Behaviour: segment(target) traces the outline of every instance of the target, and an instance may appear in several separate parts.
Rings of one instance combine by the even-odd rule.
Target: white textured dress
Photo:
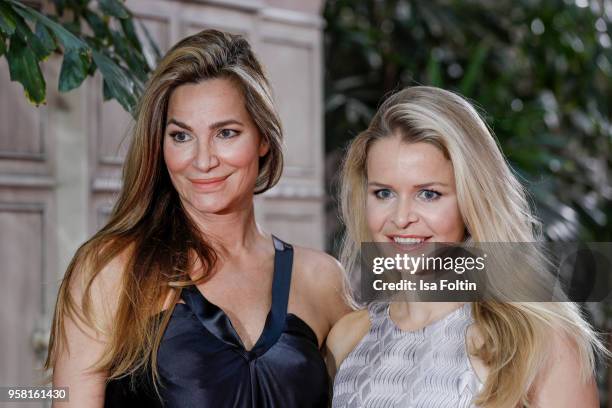
[[[389,303],[374,303],[368,307],[371,323],[369,331],[355,348],[340,365],[334,382],[332,408],[443,408],[447,407],[458,408],[474,407],[472,400],[478,393],[482,386],[471,365],[466,346],[466,330],[473,323],[471,304],[467,303],[443,318],[419,330],[413,331],[405,331],[398,328],[389,316]]]

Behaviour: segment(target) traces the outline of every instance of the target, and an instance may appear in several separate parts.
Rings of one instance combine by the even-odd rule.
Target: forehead
[[[454,185],[454,179],[452,163],[447,159],[439,148],[429,143],[423,142],[409,143],[402,141],[401,136],[396,135],[375,141],[369,148],[367,158],[367,173],[369,181],[374,181],[389,184],[413,185],[438,182]]]
[[[232,80],[225,78],[214,78],[195,83],[183,84],[174,89],[170,97],[168,107],[168,118],[172,117],[181,120],[192,123],[198,121],[213,122],[230,117],[241,117],[248,116],[243,95],[240,89]]]

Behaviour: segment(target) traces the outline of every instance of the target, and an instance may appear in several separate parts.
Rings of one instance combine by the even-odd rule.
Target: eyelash
[[[241,133],[239,131],[232,129],[222,129],[216,134],[219,136],[223,139],[228,139],[232,138],[236,136]],[[230,136],[224,136],[226,137],[221,136],[222,133],[227,131],[235,133]]]
[[[236,130],[232,129],[222,129],[216,134],[222,139],[230,139],[237,136],[240,132]],[[187,134],[187,133],[180,131],[174,131],[176,132],[171,132],[169,135],[175,142],[180,143],[184,143],[190,140],[191,139],[183,140],[177,140],[176,136],[180,135],[184,135],[188,137],[192,137]],[[221,135],[225,132],[232,132],[234,133],[228,136],[223,136]]]
[[[189,139],[180,141],[175,138],[179,135],[184,135],[188,137],[190,137],[187,133],[180,131],[175,131],[177,132],[172,132],[168,135],[177,143],[184,143],[188,141],[189,141]]]
[[[373,193],[376,198],[380,200],[385,200],[389,198],[390,197],[381,197],[380,194],[382,192],[390,192],[390,190],[388,189],[377,189],[379,190],[374,190]]]
[[[419,192],[418,196],[419,195],[426,192],[430,193],[434,193],[436,196],[433,198],[429,198],[431,199],[423,198],[426,199],[424,200],[429,202],[434,201],[438,199],[442,196],[442,194],[435,190],[431,189],[425,189],[420,191]]]
[[[442,195],[441,193],[435,190],[431,189],[423,189],[425,190],[420,190],[418,194],[417,195],[419,196],[424,193],[434,193],[436,197],[427,199],[428,198],[424,198],[425,201],[430,202],[434,201],[440,198]],[[379,194],[382,192],[390,192],[390,190],[388,189],[379,189],[372,192],[377,199],[381,200],[385,200],[389,198],[390,197],[383,197]]]

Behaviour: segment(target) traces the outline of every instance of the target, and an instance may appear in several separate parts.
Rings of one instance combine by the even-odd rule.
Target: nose
[[[399,229],[403,229],[407,228],[411,224],[417,222],[419,218],[418,214],[415,208],[415,204],[410,199],[402,198],[397,200],[397,204],[392,216],[392,221],[395,226]]]
[[[219,165],[219,161],[216,150],[213,143],[210,143],[207,139],[198,144],[196,153],[194,159],[193,164],[198,170],[203,172],[207,172],[213,169]]]

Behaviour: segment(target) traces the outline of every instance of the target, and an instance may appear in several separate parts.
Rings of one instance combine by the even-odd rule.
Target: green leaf
[[[132,19],[123,19],[120,21],[122,28],[123,32],[125,36],[131,45],[141,53],[142,51],[142,47],[140,41],[137,36],[134,24]]]
[[[143,49],[143,53],[148,64],[150,70],[155,69],[156,64],[161,58],[161,52],[158,47],[155,41],[150,32],[146,26],[142,21],[138,20],[138,22],[145,36],[150,47],[150,49],[153,53],[153,57],[154,61],[151,61],[150,58],[147,58],[148,54]]]
[[[66,0],[53,0],[53,2],[57,11],[58,16],[61,17],[63,16],[65,7],[66,7]]]
[[[116,54],[124,60],[127,64],[127,67],[133,75],[141,81],[146,81],[147,77],[145,70],[147,63],[141,53],[134,49],[124,36],[123,36],[117,31],[111,29],[111,36],[114,46]]]
[[[57,48],[57,44],[55,39],[49,30],[41,23],[37,22],[35,30],[35,34],[41,44],[49,54]]]
[[[467,96],[471,95],[473,88],[481,74],[482,67],[488,54],[490,46],[487,41],[481,41],[476,50],[468,66],[465,74],[459,86],[459,90],[463,95]]]
[[[80,14],[77,21],[62,21],[62,26],[68,31],[72,33],[78,38],[82,35],[81,32],[81,25]]]
[[[434,55],[432,51],[427,66],[427,76],[430,82],[429,85],[433,86],[442,87],[442,82],[441,64]]]
[[[103,80],[103,100],[106,101],[111,100],[113,97],[113,95],[109,88],[107,81]]]
[[[99,0],[98,2],[100,8],[105,14],[116,17],[120,19],[126,19],[130,17],[129,13],[121,2],[117,0]]]
[[[13,0],[8,0],[13,4],[18,6],[15,9],[22,17],[36,22],[39,22],[49,29],[63,46],[67,52],[71,50],[87,50],[87,44],[63,27],[63,26],[38,12]]]
[[[11,80],[21,83],[24,88],[26,97],[31,103],[38,105],[45,102],[46,84],[37,59],[33,51],[28,47],[26,43],[16,37],[12,37],[9,50],[7,54],[7,58],[9,65],[10,76]]]
[[[0,56],[4,55],[6,52],[6,45],[5,43],[6,39],[0,33]]]
[[[30,27],[22,16],[15,14],[15,20],[16,24],[15,35],[33,51],[39,61],[44,60],[50,53],[32,31]]]
[[[58,87],[60,92],[67,92],[80,86],[80,85],[87,76],[90,62],[86,54],[79,53],[78,51],[72,50],[65,54],[61,68]]]
[[[0,31],[9,36],[13,35],[15,31],[17,24],[15,20],[15,16],[14,12],[8,4],[0,2]]]
[[[85,9],[83,15],[84,19],[85,19],[90,27],[93,31],[96,37],[103,38],[107,37],[109,34],[108,26],[97,14],[88,9]]]
[[[103,77],[106,86],[105,97],[116,99],[123,107],[127,112],[132,112],[136,104],[137,100],[134,90],[134,84],[118,65],[110,58],[98,51],[93,50],[92,56],[95,63],[99,69]]]
[[[128,69],[123,71],[130,80],[131,80],[134,85],[134,94],[138,96],[138,95],[142,95],[144,91],[144,85],[147,79],[143,80],[143,79],[138,77],[135,73]]]

